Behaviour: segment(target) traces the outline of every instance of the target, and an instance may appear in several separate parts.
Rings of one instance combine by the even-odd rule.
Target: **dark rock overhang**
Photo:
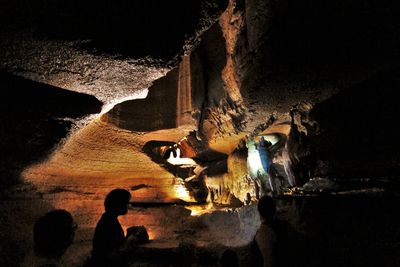
[[[94,97],[89,95],[69,91],[44,84],[24,79],[4,72],[0,72],[0,97],[2,101],[0,108],[0,116],[2,124],[0,135],[0,157],[1,165],[0,174],[2,179],[2,183],[15,183],[20,173],[24,168],[28,164],[39,161],[46,157],[60,140],[67,135],[73,123],[73,121],[87,115],[100,112],[102,103]]]

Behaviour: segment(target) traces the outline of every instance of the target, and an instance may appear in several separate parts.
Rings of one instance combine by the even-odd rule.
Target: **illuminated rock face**
[[[103,209],[103,200],[108,191],[118,186],[132,191],[135,201],[173,203],[178,199],[193,202],[202,200],[239,207],[260,197],[260,185],[248,176],[248,150],[238,146],[239,140],[258,128],[264,134],[282,133],[286,147],[276,149],[271,167],[280,176],[293,174],[291,185],[303,185],[311,177],[338,178],[345,185],[361,181],[356,188],[363,187],[363,177],[373,178],[371,185],[398,185],[399,163],[399,132],[396,126],[399,110],[395,92],[399,90],[398,51],[399,44],[397,7],[389,8],[374,1],[323,1],[318,0],[300,1],[231,0],[220,20],[207,31],[194,49],[181,59],[180,64],[149,88],[149,98],[124,102],[72,135],[46,161],[25,169],[24,178],[35,185],[33,191],[35,206],[29,198],[24,205],[17,204],[24,191],[19,192],[18,198],[5,199],[9,215],[17,217],[15,225],[8,223],[4,240],[15,238],[26,216],[14,216],[29,207],[66,208],[72,212],[81,226],[78,241],[83,235],[88,254],[94,226]],[[134,42],[141,39],[119,22],[110,27],[105,20],[108,28],[106,35],[98,34],[93,42],[77,42],[29,39],[22,42],[17,38],[10,42],[1,41],[1,67],[23,76],[76,91],[94,94],[106,102],[148,87],[151,81],[166,73],[167,68],[145,68],[140,61],[93,54],[84,49],[99,46],[100,50],[133,55],[137,50],[130,48],[131,42],[120,42],[134,35]],[[381,249],[381,257],[373,258],[372,266],[395,265],[399,256],[387,257],[398,245],[398,224],[395,219],[396,201],[390,200],[382,202],[356,197],[356,205],[347,205],[355,199],[340,199],[341,192],[326,198],[283,197],[280,201],[287,203],[293,224],[307,238],[305,243],[299,242],[292,258],[308,266],[339,266],[342,262],[368,263],[370,257],[365,257],[365,247],[374,255]],[[201,238],[230,245],[240,244],[230,240],[248,231],[243,241],[250,242],[259,221],[254,205],[242,208],[240,218],[252,223],[250,228],[227,213],[218,220],[220,211],[202,218],[215,234],[213,238],[198,221],[183,228],[184,222],[193,219],[184,207],[174,214],[175,208],[136,210],[122,220],[124,226],[135,223],[147,225],[153,238],[173,238],[177,242],[182,240],[176,231],[189,230],[191,240]],[[23,133],[8,132],[9,127],[1,129],[5,160],[23,159],[16,167],[27,166],[26,157],[36,160],[64,136],[70,123],[45,116],[31,120],[31,114],[12,103],[13,110],[4,112],[5,124],[17,127]],[[170,170],[146,155],[145,146],[157,142],[165,142],[161,146],[176,144],[195,129],[204,149],[181,149],[194,161],[208,170],[189,182],[185,180],[194,166]],[[176,41],[166,30],[155,39],[144,39],[140,53],[164,49],[157,38]],[[89,112],[99,112],[100,103],[91,97],[88,106],[82,105],[82,112],[62,113],[60,117],[78,117]],[[50,139],[50,145],[33,156],[24,154],[36,144]],[[141,37],[151,37],[152,33],[138,18]],[[378,71],[386,72],[392,66],[396,70],[387,77],[370,79]],[[57,105],[67,99],[56,99],[54,107],[69,110],[73,105]],[[296,110],[288,111],[304,99],[312,103]],[[291,130],[277,131],[286,120],[291,120]],[[11,248],[27,243],[28,238],[20,238]],[[396,182],[392,184],[390,179],[380,179],[382,175],[395,177]],[[170,55],[173,44],[160,54]],[[376,189],[378,200],[385,190]],[[181,159],[175,159],[179,163],[194,163]],[[317,185],[327,179],[313,179]],[[235,234],[226,236],[226,231],[233,229]],[[320,255],[322,262],[315,261],[315,255]],[[115,47],[117,40],[125,47]],[[250,214],[245,212],[247,208],[254,208]],[[358,255],[346,253],[355,249]],[[168,1],[162,1],[162,5],[170,6]],[[141,1],[156,4],[161,1]],[[24,229],[34,221],[32,217]],[[92,104],[94,109],[86,110]]]
[[[177,103],[178,97],[177,93],[178,81],[178,69],[171,70],[166,76],[156,81],[149,89],[148,96],[144,99],[139,99],[127,101],[116,105],[113,109],[106,114],[102,116],[102,120],[113,124],[121,128],[136,131],[152,131],[162,129],[174,128],[177,126],[176,117]]]
[[[203,34],[197,46],[189,53],[182,58],[178,66],[153,83],[146,99],[129,100],[119,104],[100,118],[103,123],[112,125],[117,128],[137,132],[144,132],[155,138],[148,141],[172,141],[180,140],[191,130],[195,130],[208,150],[226,154],[228,158],[233,154],[240,139],[264,123],[273,114],[274,122],[281,122],[289,119],[289,110],[291,106],[305,99],[319,103],[339,91],[347,88],[338,84],[348,84],[354,82],[358,70],[351,69],[349,77],[343,78],[340,73],[337,84],[332,82],[336,77],[331,69],[326,70],[329,75],[321,75],[309,66],[304,67],[304,60],[295,65],[297,75],[291,76],[291,63],[285,53],[285,48],[290,48],[291,43],[283,45],[284,41],[294,37],[284,36],[281,32],[287,25],[288,15],[293,13],[297,5],[280,2],[275,5],[265,1],[242,2],[232,0],[217,22]],[[227,184],[226,179],[242,179],[242,168],[236,169],[234,165],[223,174],[208,174],[207,179],[209,187],[220,188],[214,184]],[[234,193],[239,199],[243,199],[243,192],[238,191],[239,186],[221,186]],[[285,156],[294,158],[293,149],[287,149]],[[357,79],[363,79],[368,71],[361,72]],[[303,184],[308,178],[299,178],[298,185]],[[309,51],[301,44],[300,51]],[[280,62],[275,53],[285,59]],[[313,61],[319,55],[311,54]],[[280,165],[279,176],[283,174]],[[302,76],[303,71],[309,74]],[[162,130],[163,134],[155,133]],[[195,152],[192,157],[198,156]]]
[[[247,163],[247,150],[245,147],[235,150],[227,159],[227,172],[217,175],[211,175],[206,177],[205,181],[210,193],[209,200],[215,203],[225,204],[241,206],[245,203],[249,196],[251,201],[259,198],[260,194],[259,188],[255,180],[251,179],[248,174]]]
[[[178,67],[171,70],[163,77],[155,81],[151,87],[148,88],[149,92],[146,98],[126,101],[115,106],[107,113],[102,116],[102,120],[113,124],[121,128],[136,131],[156,131],[154,130],[177,128],[182,126],[191,129],[195,129],[198,123],[196,118],[198,118],[203,105],[204,97],[203,77],[198,77],[198,66],[191,61],[191,56],[184,56]]]
[[[239,31],[243,26],[241,13],[235,13],[235,1],[230,1],[228,7],[220,17],[218,24],[215,24],[209,31],[205,33],[202,41],[198,48],[193,52],[193,56],[201,67],[201,71],[203,75],[205,90],[204,106],[200,122],[199,129],[207,141],[211,144],[217,142],[222,142],[229,135],[239,134],[242,130],[244,115],[243,99],[240,90],[240,81],[237,74],[237,68],[233,57],[236,46]]]
[[[102,120],[122,128],[135,131],[151,131],[176,128],[189,129],[196,129],[203,145],[193,156],[203,161],[204,166],[210,167],[206,176],[196,180],[201,183],[205,182],[208,188],[218,188],[218,193],[210,200],[226,204],[235,202],[230,198],[240,197],[242,202],[249,190],[254,196],[254,189],[241,190],[234,172],[227,176],[226,171],[217,171],[219,164],[226,165],[226,163],[215,161],[213,153],[222,153],[229,154],[235,150],[239,140],[245,136],[240,132],[244,113],[243,104],[233,59],[233,54],[238,28],[231,25],[228,21],[233,18],[234,2],[232,1],[229,8],[215,25],[205,32],[199,45],[188,55],[183,57],[178,67],[172,70],[164,77],[156,81],[149,89],[149,93],[146,99],[127,101],[117,105],[109,113],[102,115]],[[193,181],[186,186],[194,190],[193,186],[197,187]],[[235,178],[232,183],[228,182],[229,178]],[[241,174],[237,174],[242,178]]]
[[[242,91],[246,92],[246,88],[242,88],[242,81],[246,76],[248,69],[241,69],[244,65],[238,65],[255,48],[240,47],[244,39],[241,34],[246,26],[245,21],[245,7],[236,1],[230,1],[229,5],[216,24],[203,34],[201,42],[189,55],[184,56],[178,67],[172,70],[164,77],[156,81],[150,89],[147,99],[127,101],[117,105],[109,113],[102,115],[102,120],[113,124],[121,128],[136,131],[150,131],[183,127],[187,129],[196,129],[201,140],[209,149],[224,153],[228,155],[234,151],[240,139],[246,135],[243,131],[250,131],[252,126],[245,130],[245,122],[246,102],[243,98]],[[247,193],[256,196],[254,182],[249,182],[253,184],[242,190],[240,186],[242,182],[246,183],[246,174],[240,169],[237,173],[235,167],[231,166],[233,170],[229,170],[224,174],[207,174],[205,180],[211,194],[215,196],[214,189],[222,196],[218,201],[226,203],[230,203],[229,197],[234,196],[243,200],[247,197]],[[263,119],[258,119],[257,123],[263,123]],[[212,202],[215,197],[211,197]]]
[[[239,87],[239,81],[237,76],[233,57],[237,36],[242,23],[237,21],[233,26],[228,22],[233,19],[241,19],[239,15],[233,13],[235,2],[231,1],[229,8],[224,12],[219,21],[203,34],[201,43],[188,55],[183,57],[178,67],[172,70],[164,77],[156,81],[149,89],[149,96],[144,100],[137,100],[127,101],[116,106],[107,114],[103,115],[103,120],[112,123],[121,128],[137,131],[149,131],[179,127],[184,125],[198,128],[205,142],[213,142],[219,137],[223,137],[227,134],[239,133],[243,117],[242,98]]]
[[[286,22],[278,20],[287,18],[286,15],[293,11],[294,6],[280,2],[275,5],[262,1],[247,3],[232,0],[218,22],[205,32],[198,46],[182,59],[178,67],[172,70],[164,77],[154,82],[146,99],[126,101],[116,106],[108,113],[102,116],[102,120],[127,130],[149,132],[164,129],[182,128],[188,130],[196,129],[201,140],[210,149],[230,155],[235,149],[240,139],[261,125],[273,114],[273,121],[281,122],[289,119],[288,112],[291,106],[305,99],[319,102],[346,88],[340,88],[331,81],[336,78],[330,72],[327,78],[319,83],[314,83],[306,88],[301,84],[310,82],[310,78],[307,74],[300,78],[291,76],[289,62],[278,62],[274,52],[281,55],[285,52],[280,45],[287,38],[277,33]],[[284,180],[282,184],[298,185],[304,184],[309,178],[310,174],[308,170],[296,171],[289,168],[289,164],[296,164],[286,159],[295,157],[292,148],[282,151],[278,151],[273,168],[274,174]],[[236,174],[235,167],[224,174],[207,175],[206,184],[210,188],[226,192],[233,192],[243,200],[248,191],[239,192],[238,185],[226,186],[228,178],[240,183],[243,177],[241,169]],[[304,61],[295,66],[300,73],[309,71],[317,75],[309,66],[303,66]],[[353,82],[354,77],[340,78],[340,82],[344,84]],[[280,77],[279,70],[288,78],[283,82],[274,76]],[[291,138],[289,146],[297,141]],[[272,66],[279,66],[278,70],[274,70]],[[256,195],[253,187],[251,195]],[[264,127],[271,127],[270,123]],[[307,49],[301,45],[301,49]]]

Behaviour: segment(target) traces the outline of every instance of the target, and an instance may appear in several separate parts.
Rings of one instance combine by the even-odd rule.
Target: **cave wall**
[[[24,79],[4,72],[0,72],[0,96],[3,102],[0,108],[0,117],[2,124],[0,134],[0,183],[3,189],[20,181],[20,174],[26,166],[35,162],[42,160],[51,153],[56,146],[68,133],[73,125],[74,120],[91,114],[100,112],[102,103],[93,96],[68,91],[44,84]]]
[[[291,121],[292,130],[289,135],[288,149],[298,180],[298,185],[302,185],[311,177],[326,177],[337,180],[351,187],[358,183],[358,187],[367,186],[384,186],[395,185],[398,174],[399,159],[396,155],[400,144],[396,141],[397,129],[390,121],[394,121],[399,110],[395,96],[400,84],[398,79],[399,73],[400,36],[398,30],[400,5],[393,1],[314,1],[298,2],[288,1],[234,1],[233,14],[243,17],[243,22],[238,24],[240,28],[232,56],[246,112],[246,123],[244,128],[248,133],[266,121],[272,114],[276,121]],[[302,110],[303,106],[305,102],[309,109]],[[373,176],[373,182],[364,182]],[[236,20],[230,20],[231,25],[235,25]]]
[[[317,103],[327,99],[338,92],[366,79],[379,72],[389,72],[398,65],[400,40],[398,32],[399,18],[399,4],[393,1],[316,1],[312,0],[301,2],[287,0],[277,1],[236,1],[237,12],[241,12],[245,18],[233,55],[241,87],[241,91],[250,113],[247,119],[247,127],[254,128],[266,114],[275,112],[284,119],[289,119],[287,115],[292,106],[304,100]]]
[[[152,53],[156,50],[163,51],[161,57],[168,58],[183,46],[191,52],[183,56],[178,70],[174,70],[165,77],[165,85],[156,83],[149,94],[150,99],[159,91],[164,90],[154,104],[146,104],[142,99],[132,103],[139,108],[129,117],[127,103],[121,104],[104,119],[132,130],[145,131],[163,128],[171,128],[189,125],[192,129],[197,128],[208,143],[216,143],[230,135],[242,132],[248,133],[264,122],[273,114],[279,120],[290,120],[289,111],[293,105],[304,100],[319,103],[342,91],[379,73],[396,73],[398,59],[399,53],[398,15],[400,8],[395,1],[378,2],[374,1],[323,1],[309,0],[303,3],[288,0],[276,1],[197,1],[189,3],[174,0],[160,6],[165,8],[155,8],[156,1],[130,3],[121,0],[110,9],[107,3],[51,1],[39,1],[33,6],[22,1],[2,2],[2,37],[8,38],[10,32],[32,27],[34,33],[44,38],[68,40],[91,40],[77,44],[78,50],[88,48],[94,53],[108,50],[123,56],[139,56]],[[184,34],[193,34],[198,24],[211,25],[213,18],[221,14],[219,20],[206,31],[197,31],[202,34],[184,45]],[[5,68],[12,66],[13,71],[20,71],[20,60],[8,59]],[[154,20],[159,27],[146,31],[140,22]],[[47,76],[48,71],[44,68],[37,75],[50,82]],[[164,29],[176,29],[178,25],[187,25],[182,29],[173,33]],[[181,17],[180,14],[191,14],[194,18]],[[114,43],[124,44],[122,48],[115,47]],[[5,48],[4,56],[11,55]],[[35,73],[30,68],[25,73]],[[130,54],[134,49],[138,55]],[[148,125],[149,121],[154,121],[154,125]],[[161,50],[159,43],[165,44]]]
[[[178,67],[159,80],[151,87],[148,99],[122,103],[106,116],[117,118],[107,120],[118,125],[129,124],[128,129],[147,131],[189,125],[193,129],[197,129],[200,137],[214,149],[213,145],[225,153],[231,153],[240,138],[274,122],[292,121],[292,131],[288,150],[293,164],[310,165],[303,170],[295,171],[298,175],[309,176],[298,183],[302,184],[312,176],[355,176],[384,174],[396,169],[398,160],[393,154],[397,147],[394,136],[386,137],[390,127],[385,118],[394,119],[397,110],[391,96],[397,89],[398,60],[400,39],[394,26],[399,24],[398,13],[400,8],[394,1],[380,4],[373,1],[349,3],[345,1],[308,1],[302,4],[292,1],[253,1],[231,0],[217,22],[203,33],[198,43],[187,55],[183,56]],[[309,140],[295,138],[295,129],[302,126],[295,122],[295,113],[289,112],[294,105],[305,101],[311,105],[316,122],[322,128],[311,131]],[[363,156],[369,153],[362,147],[371,147],[373,157]],[[230,149],[221,148],[221,143],[233,143]],[[302,158],[303,163],[294,163],[293,158]],[[382,126],[368,122],[382,120]],[[376,20],[373,26],[369,18],[373,16]],[[369,168],[362,169],[363,164],[367,164]],[[385,105],[390,111],[382,111]],[[236,141],[228,138],[235,135]],[[124,109],[131,109],[124,115]],[[346,153],[340,150],[344,145]],[[377,103],[371,103],[371,99],[375,99]]]
[[[178,127],[185,124],[189,124],[197,127],[205,142],[210,142],[229,133],[236,133],[240,131],[244,113],[242,105],[243,100],[240,91],[233,58],[233,53],[239,27],[231,25],[229,21],[233,18],[234,1],[231,1],[228,9],[221,15],[220,19],[203,34],[199,42],[188,55],[183,56],[179,66],[170,71],[166,76],[156,81],[153,86],[149,88],[149,95],[146,100],[136,100],[125,102],[116,106],[110,113],[102,117],[107,121],[115,123],[123,128],[147,131],[166,128]],[[143,127],[135,125],[152,123],[151,117],[156,121],[154,127]],[[138,116],[143,113],[159,115]],[[137,112],[137,115],[128,116],[132,112]],[[169,121],[164,123],[158,123],[162,120]],[[137,103],[149,103],[144,105]]]
[[[241,131],[250,132],[268,119],[276,111],[278,120],[291,120],[292,130],[289,134],[289,152],[300,160],[299,165],[307,175],[343,179],[347,184],[356,179],[357,184],[365,177],[382,178],[383,184],[396,189],[388,177],[397,175],[399,170],[397,115],[399,111],[396,94],[398,90],[399,4],[394,1],[281,1],[232,1],[218,22],[205,33],[189,55],[184,56],[179,66],[149,88],[148,99],[130,101],[118,105],[101,119],[123,128],[135,131],[149,131],[186,126],[199,129],[204,139],[211,143]],[[353,196],[341,198],[306,197],[300,201],[289,199],[290,210],[298,215],[289,214],[297,230],[305,234],[294,247],[293,254],[299,257],[298,265],[306,266],[337,265],[392,266],[398,264],[398,230],[395,212],[398,198],[386,198],[378,194],[372,198],[362,196],[355,202]],[[19,89],[35,87],[38,93],[45,85],[26,81],[20,87],[15,77],[2,82],[9,90],[0,90],[5,101],[0,114],[4,126],[1,133],[2,168],[8,172],[17,172],[31,162],[40,159],[67,133],[70,123],[55,117],[79,117],[89,113],[98,113],[102,104],[91,97],[57,90],[52,87],[42,95]],[[130,31],[130,12],[127,8],[122,18],[106,26],[105,35],[97,28],[94,36],[82,34],[79,38],[94,38],[87,48],[136,56],[158,53],[167,33],[143,32],[132,39],[118,38]],[[228,173],[222,176],[207,177],[208,188],[220,191],[220,203],[233,203],[231,192],[241,201],[246,197],[242,188],[252,190],[252,183],[243,184],[246,172],[245,153],[237,155],[237,151],[227,159]],[[48,15],[39,24],[39,33],[57,38],[69,38],[67,33],[57,36],[59,29],[75,29],[80,19],[71,24],[70,15],[58,17],[53,13],[43,12]],[[157,55],[168,58],[182,41],[181,32],[178,39]],[[304,100],[311,102],[310,108],[299,112],[299,105],[289,113],[293,105]],[[148,13],[142,12],[135,23],[153,19]],[[92,11],[89,4],[78,17]],[[146,37],[137,45],[129,46],[141,37]],[[49,108],[43,99],[54,99]],[[74,99],[81,99],[79,113]],[[127,41],[122,48],[115,45],[122,40]],[[162,16],[156,20],[160,26],[166,17]],[[95,19],[89,23],[88,29],[97,24]],[[0,16],[3,22],[13,16]],[[90,19],[97,16],[97,12],[91,12]],[[110,10],[114,17],[119,10]],[[157,136],[164,138],[167,133],[163,132]],[[149,6],[160,3],[151,0]],[[131,53],[131,47],[141,48]],[[382,183],[368,183],[373,187]],[[57,3],[53,1],[51,7],[57,7]],[[165,28],[161,27],[156,32],[162,32]],[[18,102],[22,94],[24,102]],[[182,22],[173,21],[175,26]]]
[[[176,68],[167,73],[167,75],[156,81],[154,83],[149,89],[149,93],[145,99],[137,99],[126,101],[116,105],[107,113],[101,116],[102,120],[113,124],[121,128],[136,131],[150,131],[162,129],[174,128],[178,126],[176,121],[177,115],[177,108],[178,100],[182,96],[178,96],[178,80],[179,72],[177,68]]]
[[[201,117],[202,109],[204,105],[206,88],[203,68],[199,61],[198,55],[185,55],[182,59],[178,66],[169,71],[165,76],[155,81],[148,89],[148,94],[145,99],[137,99],[125,101],[115,106],[108,112],[102,115],[102,120],[113,124],[121,128],[136,131],[152,131],[182,127],[189,129],[197,129]]]
[[[396,124],[399,109],[397,97],[400,87],[400,83],[397,74],[386,73],[373,76],[365,81],[355,84],[327,100],[304,109],[300,104],[292,109],[292,129],[289,135],[288,149],[292,156],[293,167],[298,176],[319,177],[328,177],[349,186],[358,181],[359,186],[369,187],[378,186],[394,190],[398,187],[397,179],[399,172],[400,160],[398,152],[400,148],[400,144],[398,140],[399,130]]]

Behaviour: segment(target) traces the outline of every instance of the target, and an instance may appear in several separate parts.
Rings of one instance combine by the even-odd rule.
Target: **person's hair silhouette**
[[[255,242],[257,250],[256,257],[262,257],[262,266],[267,267],[281,267],[287,265],[288,244],[287,227],[286,223],[275,217],[276,210],[276,206],[273,198],[265,194],[259,201],[257,207],[262,221],[255,237]]]
[[[274,202],[273,198],[270,197],[266,195],[259,199],[258,206],[257,204],[258,211],[262,219],[269,221],[273,220],[276,212],[276,206]]]
[[[224,251],[221,257],[220,264],[221,262],[221,267],[238,267],[239,265],[239,260],[238,256],[236,252],[230,249],[228,249]]]
[[[114,214],[118,216],[121,215],[125,215],[127,212],[127,205],[128,205],[131,198],[131,195],[127,190],[123,189],[115,189],[108,193],[108,194],[105,199],[104,204],[105,210],[106,212]]]
[[[34,237],[34,251],[36,255],[41,257],[58,259],[62,256],[68,247],[72,244],[74,236],[75,230],[77,226],[74,222],[72,215],[68,211],[64,210],[53,210],[41,217],[35,222],[33,231]]]

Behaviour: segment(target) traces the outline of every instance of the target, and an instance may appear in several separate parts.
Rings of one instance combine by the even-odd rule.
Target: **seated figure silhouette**
[[[62,256],[69,246],[72,244],[77,226],[73,219],[72,215],[67,210],[53,210],[41,217],[35,222],[33,231],[34,239],[34,252],[35,256],[28,265],[38,267],[57,267],[62,266],[61,259]]]
[[[117,267],[122,266],[128,266],[127,260],[124,251],[127,241],[127,239],[117,217],[121,215],[127,214],[129,202],[131,198],[131,194],[125,189],[114,189],[106,196],[104,204],[105,211],[98,222],[95,231],[93,241],[93,245],[91,265],[98,267],[113,266]]]
[[[287,224],[275,217],[276,207],[273,198],[265,194],[259,201],[257,207],[262,221],[255,237],[255,244],[257,249],[257,253],[261,256],[262,262],[261,266],[268,267],[287,266],[288,245],[287,240]]]

